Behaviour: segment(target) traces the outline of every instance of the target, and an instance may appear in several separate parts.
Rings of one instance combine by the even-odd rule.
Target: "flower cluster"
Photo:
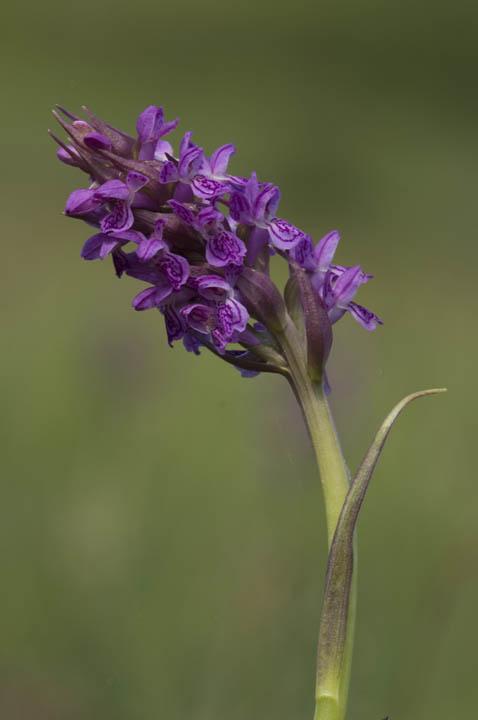
[[[310,236],[276,214],[280,198],[280,189],[272,183],[260,182],[253,171],[249,179],[228,173],[229,160],[236,150],[232,144],[222,145],[207,158],[202,148],[192,142],[192,132],[186,132],[181,140],[177,157],[165,137],[177,127],[178,119],[166,123],[162,107],[150,106],[141,113],[136,124],[137,136],[132,137],[102,121],[85,108],[86,121],[60,107],[56,117],[69,136],[69,145],[54,137],[59,146],[57,156],[65,163],[80,169],[89,176],[89,187],[74,191],[67,200],[65,212],[68,216],[81,219],[98,230],[86,242],[81,253],[85,260],[104,259],[110,254],[117,276],[128,275],[147,284],[131,303],[136,310],[157,309],[164,315],[169,343],[182,339],[187,350],[197,353],[203,345],[241,369],[245,375],[255,374],[260,370],[280,370],[280,344],[274,334],[274,317],[283,313],[282,300],[269,275],[269,259],[274,253],[288,262],[291,272],[299,271],[307,280],[331,325],[348,311],[365,329],[373,330],[380,318],[352,301],[359,287],[370,278],[360,267],[345,267],[331,264],[340,237],[335,231],[328,234],[314,247]]]

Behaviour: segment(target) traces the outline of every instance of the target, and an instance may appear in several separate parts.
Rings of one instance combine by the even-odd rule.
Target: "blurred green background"
[[[115,279],[109,263],[85,263],[78,256],[89,229],[61,216],[67,194],[85,183],[79,171],[59,164],[46,131],[55,101],[77,112],[83,102],[110,123],[132,133],[138,113],[149,104],[164,104],[167,120],[178,115],[208,152],[230,140],[239,148],[231,170],[246,175],[253,169],[282,188],[281,214],[317,238],[336,227],[343,233],[337,261],[350,265],[360,262],[375,278],[357,298],[384,318],[384,328],[367,334],[348,317],[337,326],[331,361],[332,403],[347,459],[354,470],[380,420],[399,397],[420,388],[447,385],[450,393],[412,405],[396,426],[377,471],[360,520],[359,617],[349,717],[358,720],[441,720],[475,716],[477,704],[478,496],[474,467],[476,424],[476,177],[478,97],[476,87],[478,5],[468,2],[352,1],[226,3],[217,1],[64,3],[48,0],[42,3],[12,3],[4,8],[1,32],[3,121],[2,146],[3,303],[1,368],[3,485],[1,509],[0,716],[3,720],[298,720],[312,717],[316,643],[325,561],[325,529],[321,495],[312,453],[300,416],[286,384],[272,375],[244,381],[234,369],[203,354],[199,359],[166,345],[161,319],[154,312],[134,313],[129,304],[139,285]]]

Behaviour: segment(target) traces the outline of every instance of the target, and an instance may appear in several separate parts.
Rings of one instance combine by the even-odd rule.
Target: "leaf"
[[[375,467],[389,433],[397,417],[408,404],[415,399],[446,391],[442,388],[416,392],[406,397],[397,404],[385,419],[363,459],[353,479],[340,514],[329,555],[326,576],[325,594],[320,626],[318,656],[317,683],[316,691],[318,702],[321,697],[329,699],[332,694],[339,706],[341,705],[340,691],[341,681],[345,677],[347,660],[346,655],[347,628],[349,615],[350,595],[354,562],[354,533],[359,513]]]

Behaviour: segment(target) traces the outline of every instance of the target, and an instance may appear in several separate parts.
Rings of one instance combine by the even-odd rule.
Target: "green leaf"
[[[347,671],[347,633],[349,617],[350,593],[354,562],[354,533],[359,513],[375,467],[391,428],[401,411],[411,402],[416,399],[445,391],[445,389],[432,389],[414,393],[406,397],[396,405],[383,422],[356,473],[351,484],[339,517],[329,555],[327,568],[325,594],[320,626],[316,693],[318,708],[322,700],[328,702],[333,698],[337,707],[337,717],[341,717],[341,687]]]

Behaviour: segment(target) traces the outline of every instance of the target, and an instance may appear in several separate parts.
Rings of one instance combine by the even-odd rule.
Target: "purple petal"
[[[113,252],[112,256],[115,272],[118,278],[121,278],[124,272],[127,271],[129,264],[129,255],[118,248]]]
[[[231,194],[229,207],[230,209],[230,215],[232,219],[238,222],[243,222],[247,223],[250,218],[251,208],[247,198],[241,193],[235,192]]]
[[[261,190],[256,197],[252,209],[252,215],[256,220],[260,222],[264,221],[268,222],[274,216],[278,206],[280,198],[280,191],[278,187],[272,186],[267,186]]]
[[[178,166],[178,172],[180,177],[184,179],[190,179],[199,170],[203,157],[203,151],[201,148],[193,146],[186,151],[181,157]]]
[[[97,208],[99,204],[96,198],[96,194],[95,190],[89,189],[81,189],[73,191],[69,197],[66,204],[65,211],[66,215],[86,214]]]
[[[215,328],[211,333],[211,338],[216,349],[219,354],[224,355],[227,345],[231,338],[225,336],[223,331],[219,328]]]
[[[363,328],[370,331],[376,329],[376,324],[383,324],[383,321],[379,317],[369,310],[364,307],[357,304],[353,302],[350,302],[348,308],[351,314],[359,323]]]
[[[159,136],[162,124],[163,124],[164,116],[162,107],[157,107],[152,105],[148,107],[139,115],[136,127],[140,144],[147,143],[156,140]]]
[[[271,221],[268,227],[272,244],[279,249],[287,250],[297,245],[304,235],[303,231],[302,231],[287,221],[279,218],[276,218]]]
[[[188,149],[192,144],[190,138],[191,140],[192,133],[191,131],[187,131],[184,135],[181,141],[180,148],[180,157],[181,157],[186,153]]]
[[[138,311],[150,309],[159,306],[165,298],[169,296],[171,292],[171,286],[166,281],[163,286],[155,286],[147,288],[138,294],[132,301],[132,306]]]
[[[159,135],[160,138],[163,137],[171,132],[175,129],[177,128],[179,122],[179,118],[176,118],[176,119],[172,121],[164,122],[160,130]]]
[[[290,250],[290,255],[302,268],[311,272],[315,270],[316,264],[314,254],[314,248],[312,240],[309,235],[304,235],[295,246]]]
[[[243,378],[252,378],[256,377],[261,374],[259,371],[255,371],[243,368],[237,367],[236,369],[238,370]],[[245,355],[251,355],[253,354],[247,352],[246,350]]]
[[[81,158],[79,154],[76,150],[71,144],[67,146],[58,148],[56,154],[59,159],[66,164],[77,167],[82,163]]]
[[[210,166],[212,174],[221,176],[226,173],[230,158],[236,151],[235,146],[229,143],[220,147],[216,150],[215,150],[210,159]]]
[[[330,268],[331,271],[337,278],[342,275],[345,271],[349,269],[349,268],[345,266],[331,265]],[[369,279],[373,279],[373,275],[361,271],[360,280],[361,283],[367,283]]]
[[[164,315],[166,328],[168,339],[168,343],[172,348],[172,342],[181,339],[184,335],[184,324],[181,318],[174,308],[170,307],[166,307],[164,310]],[[195,353],[199,355],[199,352]]]
[[[249,318],[249,314],[244,306],[236,300],[228,299],[225,303],[219,306],[217,312],[221,327],[226,335],[231,336],[234,331],[239,332],[243,332],[246,328]]]
[[[166,275],[174,290],[178,290],[187,280],[189,276],[189,264],[187,260],[181,256],[172,253],[168,253],[158,261],[158,265],[160,268]]]
[[[198,339],[189,333],[185,333],[183,339],[183,343],[185,348],[188,352],[192,352],[196,355],[200,355],[200,351],[199,348],[203,345],[197,340]]]
[[[173,209],[176,216],[185,224],[192,227],[196,226],[196,218],[192,211],[183,204],[175,200],[171,200],[167,202]]]
[[[220,182],[211,179],[198,173],[194,178],[191,183],[194,195],[202,199],[211,200],[219,196],[229,192],[228,186]]]
[[[239,191],[243,191],[247,185],[250,179],[244,177],[236,176],[228,174],[227,177],[229,184],[234,187],[234,189]]]
[[[88,147],[93,150],[109,150],[111,147],[111,142],[108,137],[100,133],[96,132],[89,132],[83,139],[84,144]]]
[[[215,228],[224,221],[224,216],[220,211],[216,210],[210,205],[199,212],[196,219],[198,223],[201,227],[206,229],[211,230]]]
[[[267,230],[258,227],[254,227],[249,237],[247,249],[246,263],[250,266],[253,266],[259,254],[266,243],[268,242],[269,234]]]
[[[316,263],[316,267],[318,270],[325,271],[329,268],[331,263],[341,236],[338,231],[334,230],[323,237],[318,243],[314,251],[314,255]]]
[[[101,222],[101,228],[104,232],[113,231],[117,232],[127,230],[133,225],[134,217],[132,212],[127,202],[119,200],[112,202],[113,208],[109,214],[105,216]]]
[[[99,256],[101,260],[104,260],[107,256],[109,254],[113,251],[115,247],[122,243],[117,238],[110,236],[106,236],[102,244]]]
[[[162,238],[164,227],[167,222],[163,219],[158,219],[155,224],[154,232],[150,237],[146,238],[143,234],[138,232],[137,235],[140,236],[136,255],[141,262],[147,262],[160,250],[168,247],[166,243]],[[136,231],[128,231],[132,233]]]
[[[361,269],[359,264],[346,270],[336,281],[332,288],[335,302],[339,306],[346,306],[352,299],[355,295],[361,283]]]
[[[209,333],[215,326],[215,310],[209,306],[197,303],[185,307],[181,310],[181,314],[186,320],[189,326],[193,329],[203,333]]]
[[[146,237],[141,232],[134,230],[126,230],[124,231],[114,231],[109,234],[114,237],[118,239],[123,240],[127,242],[134,242],[138,244]]]
[[[154,149],[153,158],[158,161],[166,162],[168,160],[167,155],[173,155],[173,149],[171,145],[168,141],[162,140],[158,140]]]
[[[178,170],[176,166],[172,161],[167,161],[163,166],[159,174],[159,182],[163,184],[177,181],[179,177]]]
[[[136,251],[137,256],[141,262],[148,262],[158,251],[167,247],[165,241],[161,239],[159,239],[153,235],[153,236],[146,238],[140,242]]]
[[[248,180],[246,185],[244,189],[245,196],[252,210],[256,198],[260,190],[259,185],[257,178],[256,172],[254,170],[251,174],[251,178]]]
[[[147,184],[149,180],[146,176],[141,173],[134,171],[130,171],[127,176],[126,181],[127,185],[132,192],[136,192]]]
[[[121,200],[128,200],[130,196],[130,190],[126,184],[119,180],[111,180],[100,186],[95,192],[95,198],[104,201],[116,199]]]
[[[86,260],[92,260],[100,258],[100,252],[103,242],[105,235],[102,233],[98,233],[89,238],[85,243],[83,247],[81,252],[81,256]]]
[[[240,265],[246,252],[246,247],[243,242],[238,237],[227,231],[222,231],[208,239],[206,249],[206,258],[209,263],[216,267],[222,267],[231,264]]]
[[[335,306],[328,310],[328,316],[331,323],[332,324],[334,324],[344,316],[346,312],[346,308],[342,307]]]
[[[224,302],[232,291],[232,289],[228,282],[219,276],[213,275],[207,275],[200,277],[197,281],[197,288],[200,295],[209,300],[217,302]]]

